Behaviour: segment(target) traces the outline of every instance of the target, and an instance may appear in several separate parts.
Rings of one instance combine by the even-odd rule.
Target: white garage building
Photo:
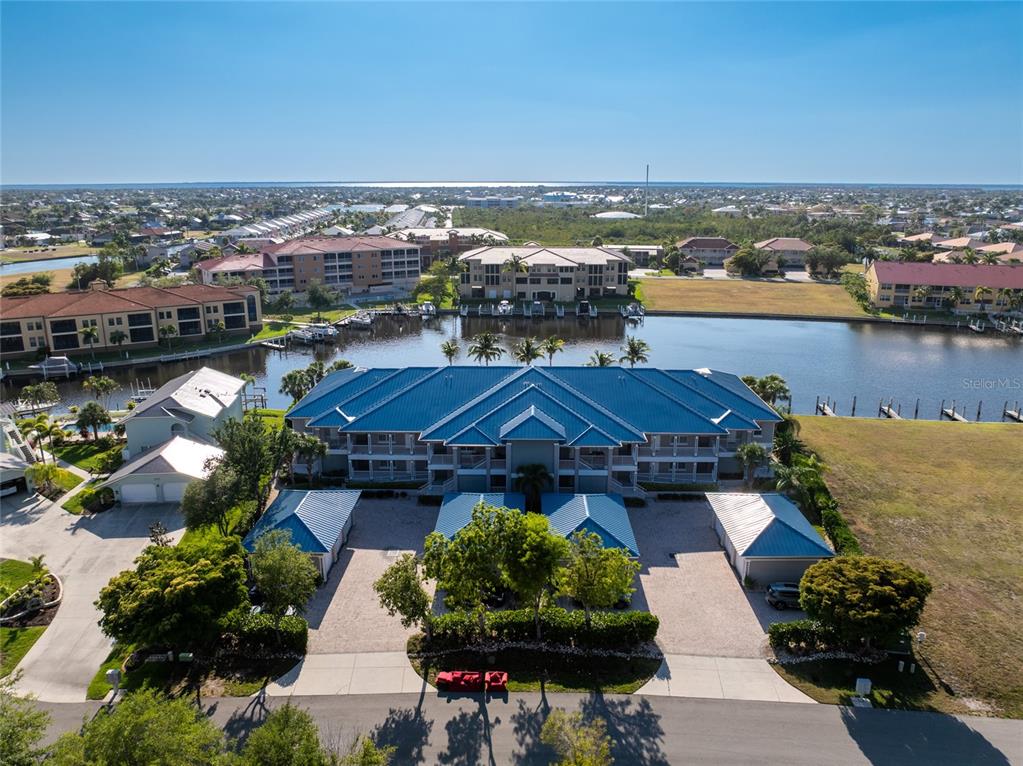
[[[731,563],[742,579],[748,578],[761,586],[780,581],[798,582],[807,568],[820,560],[834,555],[823,539],[793,503],[782,494],[706,493],[715,516],[714,527]]]
[[[138,455],[115,472],[100,486],[112,488],[116,500],[123,504],[168,503],[181,501],[185,488],[189,483],[207,478],[206,464],[209,459],[222,457],[223,451],[219,448],[207,443],[178,436]]]

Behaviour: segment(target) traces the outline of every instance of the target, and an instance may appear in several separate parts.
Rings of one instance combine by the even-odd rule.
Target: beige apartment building
[[[462,254],[458,259],[467,267],[461,276],[459,292],[462,299],[532,300],[566,302],[605,296],[622,296],[628,293],[628,272],[633,262],[622,253],[604,247],[543,247],[533,242],[520,246],[483,247]]]
[[[787,267],[804,265],[807,253],[812,249],[813,245],[799,238],[777,237],[758,242],[754,245],[757,249],[769,252],[778,264]]]
[[[286,292],[304,293],[314,281],[332,288],[352,293],[362,293],[395,289],[410,290],[418,281],[421,273],[419,245],[384,236],[343,236],[339,237],[306,237],[266,246],[260,253],[230,255],[196,264],[204,284],[211,285],[230,277],[260,277],[265,280],[271,294]]]
[[[262,326],[262,311],[259,292],[255,287],[232,287],[189,285],[166,288],[144,287],[109,289],[97,282],[91,289],[3,299],[0,311],[0,351],[5,356],[35,355],[47,351],[62,355],[94,351],[127,350],[156,345],[161,340],[160,329],[165,326],[174,326],[174,338],[199,339],[222,323],[227,333],[250,334]],[[89,327],[96,328],[97,339],[90,345],[82,331]]]
[[[1015,267],[1001,265],[876,261],[867,270],[865,275],[871,303],[877,308],[918,309],[951,309],[958,312],[971,313],[981,312],[996,313],[1008,312],[1013,309],[1013,296],[1023,293],[1023,266]],[[982,287],[987,290],[978,291]]]
[[[738,249],[738,245],[725,238],[715,237],[690,237],[676,243],[676,247],[684,257],[691,257],[706,265],[721,266],[725,260],[733,256]]]

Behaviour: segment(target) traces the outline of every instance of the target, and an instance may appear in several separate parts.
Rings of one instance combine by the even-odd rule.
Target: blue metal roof
[[[500,438],[505,441],[524,440],[542,440],[565,441],[565,429],[563,425],[532,405],[530,407],[501,426],[499,433]]]
[[[291,542],[307,553],[326,553],[332,550],[343,531],[361,495],[361,490],[282,490],[243,541],[244,547],[251,552],[262,535],[275,528],[291,531]]]
[[[435,531],[439,532],[449,539],[454,537],[460,530],[470,523],[473,510],[481,503],[495,507],[502,507],[515,509],[521,511],[525,508],[525,496],[520,493],[448,493],[444,496],[435,527]]]
[[[600,536],[604,547],[626,548],[634,557],[639,555],[638,547],[628,514],[621,497],[615,494],[577,494],[544,493],[541,499],[542,512],[549,518],[552,529],[567,537],[578,531],[594,532]]]
[[[329,375],[292,409],[288,417],[309,418],[312,427],[336,428],[345,432],[413,432],[423,440],[466,445],[500,444],[511,430],[509,424],[528,410],[536,415],[514,432],[514,438],[535,438],[585,446],[610,446],[645,441],[645,433],[723,434],[729,429],[755,429],[757,421],[777,422],[781,418],[734,375],[710,370],[660,370],[652,368],[453,366],[433,368],[363,369],[342,370]]]

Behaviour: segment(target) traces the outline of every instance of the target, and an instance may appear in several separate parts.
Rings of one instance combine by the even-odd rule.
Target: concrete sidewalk
[[[668,654],[655,676],[636,693],[645,695],[715,699],[804,703],[815,703],[812,699],[786,682],[763,659],[719,657]]]
[[[427,690],[434,691],[413,669],[405,652],[377,652],[369,653],[309,654],[293,668],[267,687],[266,692],[267,696],[301,696],[417,693]]]

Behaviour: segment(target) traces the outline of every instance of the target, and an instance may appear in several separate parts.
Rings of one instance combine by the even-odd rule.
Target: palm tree
[[[46,416],[40,416],[37,420],[36,432],[40,442],[45,438],[49,445],[49,451],[53,458],[54,463],[56,463],[56,457],[54,451],[54,438],[63,435],[63,428],[59,425],[53,422]]]
[[[94,344],[98,342],[100,338],[98,326],[90,326],[82,327],[79,331],[80,334],[84,343],[88,344],[90,348],[92,358],[94,361],[95,357]]]
[[[108,411],[98,402],[94,401],[88,401],[78,410],[78,418],[75,426],[80,430],[86,431],[88,428],[92,428],[94,440],[98,439],[98,429],[99,425],[108,424],[112,421]]]
[[[18,423],[19,430],[24,438],[31,442],[34,434],[34,446],[38,448],[41,461],[46,463],[45,453],[43,449],[43,433],[49,420],[48,416],[44,414],[40,414],[34,418],[24,419]]]
[[[549,366],[552,365],[554,355],[563,351],[565,343],[563,339],[552,335],[541,342],[540,347],[542,352],[548,359]]]
[[[969,247],[962,250],[962,257],[963,263],[968,264],[976,264],[979,259],[976,251]]]
[[[453,362],[458,356],[460,352],[460,348],[458,344],[455,340],[447,340],[441,344],[441,351],[443,355],[447,360],[449,365],[453,364]]]
[[[543,357],[544,354],[540,344],[534,339],[530,337],[526,337],[519,343],[514,346],[512,350],[512,355],[516,360],[529,366],[536,360]]]
[[[123,330],[115,330],[109,334],[109,341],[114,344],[119,348],[128,339],[128,335]]]
[[[310,391],[311,383],[307,372],[304,370],[292,370],[286,373],[282,376],[279,391],[283,394],[289,395],[295,403],[300,400]]]
[[[541,509],[540,497],[544,489],[551,485],[552,481],[551,473],[544,464],[537,463],[518,466],[515,484],[517,491],[522,492],[526,497],[527,512],[539,513]]]
[[[975,302],[980,304],[980,312],[985,312],[985,303],[987,296],[991,295],[993,291],[989,288],[985,286],[977,286],[974,292],[973,298]]]
[[[509,272],[514,274],[521,273],[528,273],[529,266],[524,256],[513,254],[502,264],[502,272]]]
[[[822,475],[825,467],[815,454],[802,458],[790,465],[775,464],[776,490],[784,492],[791,491],[795,493],[800,504],[806,512],[810,510],[815,490],[822,485]]]
[[[167,339],[168,349],[169,351],[171,348],[171,339],[178,334],[177,329],[174,325],[164,325],[159,328],[159,335],[161,339]]]
[[[948,293],[946,297],[946,301],[955,307],[961,304],[965,299],[965,293],[962,287],[953,287]]]
[[[326,371],[323,361],[315,360],[307,366],[305,371],[311,387],[317,385],[326,375]]]
[[[491,332],[483,332],[474,337],[471,341],[468,351],[468,356],[478,362],[483,362],[488,366],[490,362],[498,359],[506,353],[500,346],[497,341],[497,336]]]
[[[295,451],[305,465],[310,483],[312,482],[313,475],[312,466],[318,459],[321,460],[326,457],[327,447],[325,442],[309,434],[300,434],[296,446]]]
[[[995,295],[996,303],[1001,302],[1005,305],[1007,310],[1011,309],[1015,292],[1012,288],[1000,288]]]
[[[58,474],[58,470],[56,464],[38,463],[30,466],[24,471],[29,480],[37,487],[41,489],[41,494],[47,495],[52,494]]]
[[[592,367],[608,367],[614,365],[615,359],[613,355],[609,353],[600,351],[594,351],[591,355],[586,365]]]
[[[997,265],[999,262],[999,258],[997,253],[991,252],[984,252],[980,257],[982,263],[990,265]]]
[[[326,368],[326,373],[331,373],[339,370],[352,368],[354,365],[346,359],[341,358],[334,361],[330,366]]]
[[[620,348],[623,353],[619,360],[621,362],[630,362],[630,368],[634,368],[636,363],[646,363],[648,360],[649,344],[645,341],[634,336],[627,336],[625,345]]]
[[[921,285],[914,288],[912,292],[912,296],[918,303],[925,303],[927,298],[932,294],[933,287]]]
[[[748,442],[739,446],[735,453],[735,457],[743,467],[745,481],[748,487],[752,487],[753,475],[756,467],[763,464],[767,458],[767,453],[763,446],[754,442]]]
[[[771,373],[759,379],[757,393],[762,399],[773,407],[779,399],[784,400],[790,398],[790,390],[785,380],[779,374]]]

